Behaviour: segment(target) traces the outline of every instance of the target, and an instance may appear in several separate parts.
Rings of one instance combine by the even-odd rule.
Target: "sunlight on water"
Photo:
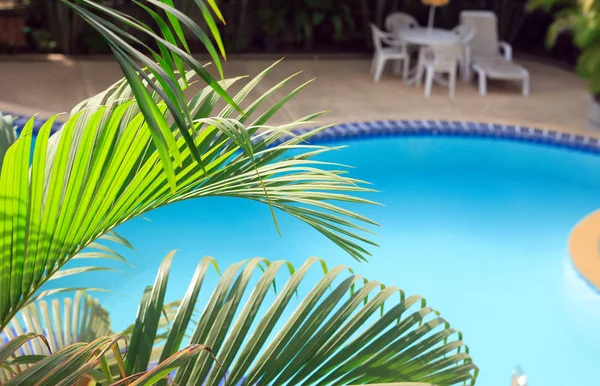
[[[565,259],[563,263],[564,281],[564,297],[565,307],[570,325],[574,334],[577,339],[577,344],[589,350],[596,353],[600,352],[600,333],[589,333],[598,329],[600,325],[600,292],[591,287],[576,270],[574,266],[569,259]]]

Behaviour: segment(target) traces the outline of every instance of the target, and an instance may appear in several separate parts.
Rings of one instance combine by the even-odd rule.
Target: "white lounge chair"
[[[462,11],[460,15],[460,24],[465,25],[471,25],[475,26],[476,30],[475,34],[470,44],[471,50],[471,54],[472,68],[477,72],[479,80],[479,93],[484,96],[487,92],[487,78],[494,79],[521,81],[523,85],[522,93],[526,96],[529,95],[530,86],[529,73],[523,66],[517,64],[512,61],[512,48],[508,43],[499,41],[498,37],[497,20],[496,16],[493,12],[485,11]]]
[[[371,67],[371,73],[374,82],[378,82],[380,78],[386,63],[388,60],[392,60],[396,61],[396,65],[394,68],[395,73],[399,76],[402,69],[402,79],[406,82],[408,78],[408,72],[410,64],[410,58],[406,50],[406,46],[401,44],[396,38],[395,40],[393,34],[384,32],[371,23],[370,26],[372,33],[373,42],[375,49],[374,55]]]
[[[430,97],[432,86],[435,74],[443,74],[447,73],[449,77],[448,82],[450,98],[454,98],[455,94],[456,81],[458,61],[462,51],[462,47],[458,44],[453,45],[433,45],[421,50],[418,70],[416,82],[419,86],[424,72],[426,77],[425,84],[425,96]]]
[[[462,80],[466,81],[470,81],[471,77],[471,42],[475,35],[476,31],[476,27],[473,25],[462,25],[462,24],[455,27],[452,31],[458,36],[460,43],[462,47],[462,52],[459,58],[460,69],[461,75]]]

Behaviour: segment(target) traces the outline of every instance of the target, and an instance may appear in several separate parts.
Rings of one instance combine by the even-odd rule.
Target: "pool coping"
[[[486,138],[524,142],[594,154],[600,154],[600,140],[595,132],[586,135],[519,125],[443,120],[372,120],[332,125],[311,137],[310,143],[322,143],[345,140],[395,136],[411,136],[415,137],[426,136],[466,137]],[[588,215],[572,228],[568,244],[570,258],[578,274],[594,289],[600,292],[600,244],[600,209]],[[15,126],[22,127],[29,118],[13,115]],[[34,119],[34,132],[35,134],[46,120]],[[305,133],[313,128],[291,130],[294,135]],[[63,122],[56,122],[51,132],[59,129]],[[291,136],[283,136],[274,145],[286,141]]]

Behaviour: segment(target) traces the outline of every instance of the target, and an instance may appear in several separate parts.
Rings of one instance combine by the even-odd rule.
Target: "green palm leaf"
[[[148,87],[160,96],[178,127],[178,134],[184,138],[193,158],[201,164],[202,158],[194,143],[195,126],[192,120],[192,113],[185,102],[183,90],[188,84],[186,80],[182,88],[178,81],[178,74],[184,74],[184,65],[188,66],[224,100],[242,114],[242,110],[238,105],[227,93],[220,83],[192,56],[187,43],[183,27],[192,33],[194,37],[201,41],[214,62],[222,79],[223,73],[220,58],[211,38],[215,41],[222,56],[226,56],[217,26],[212,13],[221,18],[220,12],[213,1],[208,8],[202,0],[195,1],[210,30],[210,36],[193,20],[173,6],[173,0],[143,0],[131,2],[150,15],[160,29],[160,34],[156,33],[151,27],[113,8],[91,0],[62,0],[66,4],[104,37],[120,65],[147,123],[167,176],[171,189],[175,190],[175,176],[173,172],[173,161],[181,166],[181,149],[177,144],[163,111],[152,97]],[[123,28],[127,26],[158,44],[159,52]]]
[[[146,371],[122,377],[117,381],[112,377],[111,370],[107,358],[111,355],[122,363],[122,358],[118,343],[123,337],[117,336],[115,337],[101,337],[89,343],[76,343],[68,346],[52,354],[39,358],[36,363],[17,374],[3,384],[7,386],[28,386],[34,384],[38,386],[68,386],[78,384],[89,384],[90,380],[94,384],[110,384],[111,386],[130,385],[140,386],[145,385],[155,385],[168,376],[171,372],[203,351],[210,352],[210,348],[203,345],[191,345],[173,355],[158,366]],[[5,351],[34,338],[35,336],[23,335],[8,343]]]
[[[264,113],[254,116],[264,102],[292,78],[286,79],[248,104],[246,98],[271,68],[249,81],[233,98],[238,104],[247,103],[247,115],[240,115],[230,105],[213,112],[220,95],[208,85],[189,100],[186,107],[192,112],[195,128],[194,143],[202,155],[202,164],[196,163],[177,127],[174,131],[181,158],[181,166],[174,169],[176,189],[171,190],[169,173],[159,166],[161,156],[139,107],[131,100],[132,88],[123,81],[77,107],[59,132],[50,138],[51,119],[39,131],[32,159],[30,155],[32,123],[26,125],[21,136],[8,150],[0,175],[0,327],[4,327],[20,308],[32,300],[41,287],[73,258],[90,258],[94,256],[117,259],[123,258],[108,247],[98,247],[97,239],[104,236],[109,241],[123,241],[111,233],[116,226],[134,217],[176,201],[209,196],[224,196],[244,198],[261,202],[304,221],[332,240],[356,259],[364,260],[368,253],[363,245],[373,243],[360,235],[366,230],[360,223],[375,224],[369,220],[344,208],[344,203],[372,203],[350,193],[371,191],[360,181],[347,177],[343,166],[330,165],[313,160],[314,156],[332,149],[307,145],[306,141],[322,129],[311,130],[296,136],[289,136],[290,129],[311,122],[318,114],[302,118],[290,124],[277,127],[268,126],[268,121],[299,88],[267,108]],[[168,109],[155,93],[158,107],[165,113]],[[232,79],[220,82],[225,89],[240,79]],[[285,156],[288,150],[297,150],[299,155]]]
[[[453,328],[418,295],[406,296],[402,290],[364,279],[341,265],[328,270],[322,260],[313,258],[295,270],[289,262],[254,259],[235,263],[225,270],[216,286],[203,295],[202,287],[214,259],[205,257],[200,263],[170,327],[165,344],[155,348],[152,359],[149,350],[156,334],[156,321],[160,318],[161,300],[167,285],[169,268],[173,254],[169,254],[161,266],[155,284],[147,289],[139,309],[136,323],[130,336],[131,342],[125,363],[128,374],[142,372],[158,361],[158,366],[177,352],[183,341],[183,333],[189,329],[192,333],[189,345],[206,344],[218,362],[211,355],[201,354],[181,366],[174,378],[174,384],[191,384],[218,385],[224,378],[223,368],[227,370],[227,384],[319,384],[371,384],[397,382],[414,382],[449,385],[465,382],[473,385],[477,370],[461,340],[462,334]],[[198,314],[199,322],[190,325],[191,307],[198,302],[206,304],[204,310]],[[269,290],[279,280],[281,290],[276,294]],[[317,267],[324,268],[320,278],[316,278]],[[289,272],[287,279],[281,273]]]
[[[65,386],[74,384],[83,378],[92,379],[99,375],[93,371],[113,348],[118,347],[117,344],[122,337],[116,337],[101,337],[96,339],[89,343],[78,343],[72,344],[52,354],[47,356],[8,381],[3,385],[10,386],[25,386],[29,385],[52,386]]]
[[[51,352],[56,352],[74,343],[91,342],[98,338],[112,334],[109,314],[98,302],[81,291],[76,291],[74,296],[62,299],[62,304],[56,298],[49,304],[43,300],[33,303],[22,309],[19,313],[0,334],[4,340],[10,339],[15,341],[19,337],[41,334],[42,340],[31,340],[29,344],[23,345],[21,351],[17,352],[16,349],[11,349],[12,365],[0,370],[0,383],[4,384],[15,375],[26,370],[30,364],[38,361]],[[30,363],[26,362],[29,358]]]

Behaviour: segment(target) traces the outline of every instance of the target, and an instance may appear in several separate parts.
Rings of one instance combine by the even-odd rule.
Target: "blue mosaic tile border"
[[[549,130],[523,126],[455,121],[429,120],[376,120],[335,125],[311,137],[310,143],[321,143],[342,140],[394,136],[441,136],[494,138],[534,143],[556,147],[572,149],[589,153],[600,154],[600,140],[595,137],[577,134],[572,134]],[[294,134],[300,134],[310,129],[294,130]],[[280,142],[288,139],[283,137]]]
[[[444,136],[467,137],[481,137],[520,141],[571,149],[588,153],[600,154],[600,140],[595,137],[578,134],[572,134],[525,126],[470,122],[462,121],[430,120],[374,120],[334,125],[310,138],[310,143],[319,143],[343,140],[392,136]],[[29,118],[11,114],[19,131]],[[34,119],[34,134],[38,131],[46,121],[41,119]],[[56,122],[52,130],[53,132],[59,129],[64,122]],[[311,129],[300,129],[292,131],[296,134],[300,134]],[[276,144],[289,139],[284,137],[279,140]]]

